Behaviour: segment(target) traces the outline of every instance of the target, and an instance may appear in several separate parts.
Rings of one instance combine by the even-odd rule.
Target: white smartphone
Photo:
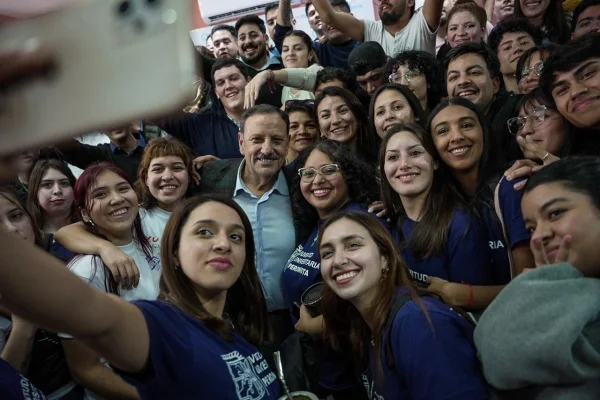
[[[182,109],[193,97],[193,83],[196,78],[194,47],[189,35],[191,27],[190,4],[189,0],[90,0],[47,15],[0,26],[0,49],[35,38],[50,46],[56,53],[56,66],[50,76],[37,78],[0,92],[0,154],[8,154],[13,151],[36,147],[80,134],[127,124],[136,119],[159,117]]]

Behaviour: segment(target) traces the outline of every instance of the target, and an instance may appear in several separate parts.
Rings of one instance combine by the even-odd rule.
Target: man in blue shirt
[[[336,29],[332,27],[322,24],[324,35],[326,39],[326,43],[321,43],[316,39],[313,43],[320,65],[324,67],[336,67],[348,69],[348,57],[352,50],[359,45],[358,41],[353,40]],[[289,32],[293,30],[292,22],[287,11],[291,6],[291,0],[283,0],[286,10],[284,9],[280,14],[282,20],[282,24],[276,23],[274,31],[274,39],[277,49],[281,51],[285,35]],[[346,0],[333,0],[331,3],[335,10],[347,13],[350,13],[350,7]]]
[[[241,157],[238,142],[239,125],[244,111],[244,100],[245,88],[250,78],[246,74],[246,68],[239,60],[232,58],[218,59],[212,70],[212,79],[216,95],[223,105],[224,112],[211,109],[198,113],[189,113],[179,117],[171,118],[158,122],[159,126],[168,133],[184,142],[192,149],[195,156],[211,155],[224,159]]]
[[[244,160],[224,160],[207,163],[202,167],[199,193],[219,193],[232,197],[242,208],[248,216],[252,224],[256,250],[256,262],[275,333],[275,344],[280,343],[293,331],[293,325],[283,297],[281,285],[281,274],[296,245],[309,233],[293,219],[289,190],[295,172],[285,166],[285,159],[289,144],[289,119],[283,111],[268,105],[258,105],[247,111],[244,115],[240,124],[239,144]]]

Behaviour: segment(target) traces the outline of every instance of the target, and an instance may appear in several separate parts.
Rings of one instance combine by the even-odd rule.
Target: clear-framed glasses
[[[321,175],[325,179],[329,181],[334,180],[340,168],[337,164],[326,164],[317,169],[311,167],[298,169],[298,173],[302,181],[306,183],[312,183],[317,174]]]
[[[528,66],[524,67],[521,73],[521,77],[520,81],[522,82],[529,79],[534,76],[538,78],[540,77],[543,70],[544,65],[544,61],[539,61],[531,67]]]
[[[407,82],[412,82],[410,81],[420,76],[422,72],[418,69],[410,69],[404,74],[403,74],[398,70],[397,72],[393,73],[389,76],[389,82],[392,83],[400,83],[403,76],[405,78]]]
[[[518,117],[510,118],[507,122],[508,128],[511,134],[515,135],[519,135],[525,126],[528,122],[534,129],[540,126],[543,122],[547,116],[547,106],[540,106],[533,109],[531,113],[525,117]]]

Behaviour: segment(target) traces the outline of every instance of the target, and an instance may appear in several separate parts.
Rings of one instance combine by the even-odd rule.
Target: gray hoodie
[[[491,385],[500,390],[518,389],[533,385],[541,387],[534,399],[563,400],[569,399],[586,400],[600,400],[600,279],[587,278],[570,264],[559,264],[540,268],[519,275],[504,289],[482,315],[473,335],[486,378]]]

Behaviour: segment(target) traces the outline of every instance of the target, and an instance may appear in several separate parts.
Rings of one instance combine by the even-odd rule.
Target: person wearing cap
[[[440,21],[444,0],[425,0],[423,7],[419,12],[415,12],[415,0],[383,0],[378,2],[379,21],[359,20],[351,14],[337,11],[332,7],[328,0],[311,0],[324,24],[335,28],[355,40],[363,42],[375,41],[381,44],[386,54],[392,57],[405,50],[420,50],[435,54],[436,42],[436,34]]]
[[[355,73],[357,82],[362,89],[370,96],[374,93],[376,89],[386,83],[385,68],[388,58],[384,50],[380,44],[374,41],[370,41],[361,44],[351,52],[348,58],[348,66],[351,72]]]

